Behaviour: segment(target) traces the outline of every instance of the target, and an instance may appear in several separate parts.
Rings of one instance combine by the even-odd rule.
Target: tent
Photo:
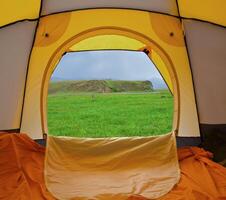
[[[91,50],[121,50],[144,51],[153,62],[165,80],[174,97],[174,111],[173,130],[176,134],[178,146],[196,146],[200,145],[214,153],[216,161],[224,161],[226,154],[226,40],[226,0],[208,0],[204,1],[191,0],[187,1],[183,0],[126,0],[122,1],[114,0],[70,0],[66,1],[54,0],[17,0],[2,0],[0,9],[0,130],[6,132],[25,133],[32,139],[42,141],[48,133],[46,110],[48,84],[52,73],[64,53]]]

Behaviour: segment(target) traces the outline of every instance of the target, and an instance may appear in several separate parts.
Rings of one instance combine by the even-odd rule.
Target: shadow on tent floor
[[[24,134],[11,134],[1,133],[0,138],[0,200],[45,200],[43,199],[51,200],[55,198],[46,190],[43,173],[44,165],[45,147],[41,146]],[[171,192],[159,199],[162,200],[226,200],[226,168],[212,161],[212,154],[197,147],[178,148],[178,154],[181,171],[181,181],[175,186]],[[132,197],[127,200],[145,200],[143,197]]]

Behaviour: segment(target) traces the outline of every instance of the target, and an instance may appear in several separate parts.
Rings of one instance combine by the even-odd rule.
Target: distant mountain
[[[166,84],[162,78],[151,78],[150,81],[152,82],[154,90],[155,89],[167,89],[168,88]]]
[[[51,81],[49,88],[49,93],[51,94],[61,92],[68,92],[72,93],[75,92],[92,92],[103,93],[124,92],[149,92],[153,91],[152,83],[149,81],[133,81],[113,80],[86,80],[74,81],[76,80],[70,81],[61,81],[57,80],[59,81]]]
[[[51,79],[51,81],[55,82],[58,81],[63,81],[67,79],[60,77],[52,76]]]
[[[152,78],[148,81],[150,81],[152,85],[151,87],[154,89],[166,89],[168,88],[166,84],[162,78],[159,78],[155,77],[157,78]],[[51,78],[51,82],[67,81],[73,81],[73,80],[60,77],[52,76]],[[111,79],[101,79],[104,80],[110,80],[114,81]]]

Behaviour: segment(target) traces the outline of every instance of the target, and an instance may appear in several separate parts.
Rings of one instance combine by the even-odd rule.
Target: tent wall
[[[218,26],[207,23],[200,22],[192,20],[184,20],[184,24],[190,58],[194,81],[199,113],[200,121],[201,124],[226,124],[226,82],[225,84],[226,76],[226,29]]]
[[[43,132],[47,133],[46,102],[48,88],[48,84],[51,74],[62,55],[67,51],[75,44],[85,39],[98,35],[123,35],[140,41],[150,47],[157,54],[173,74],[171,78],[174,83],[174,88],[175,96],[179,97],[178,104],[175,108],[175,115],[178,114],[177,123],[179,136],[199,136],[199,131],[197,113],[192,82],[191,73],[189,66],[187,54],[184,42],[182,29],[180,20],[174,17],[166,16],[142,11],[113,9],[94,9],[92,10],[76,11],[52,15],[41,18],[36,38],[35,45],[33,49],[29,69],[24,111],[21,130],[23,132],[27,132],[32,138],[41,138]],[[158,24],[165,24],[165,26],[158,26]],[[91,50],[90,46],[86,48]],[[157,67],[159,63],[155,63]]]
[[[214,153],[216,162],[225,159],[226,151],[226,29],[220,26],[192,20],[184,20],[184,25],[188,47],[193,75],[197,101],[199,116],[200,130],[202,134],[203,144],[204,148]]]
[[[0,95],[1,93],[0,102],[0,130],[18,129],[20,128],[20,124],[22,107],[26,74],[28,62],[29,57],[32,46],[36,24],[38,22],[31,22],[25,21],[23,22],[19,22],[15,24],[4,27],[0,29],[0,65],[1,69],[0,74]]]

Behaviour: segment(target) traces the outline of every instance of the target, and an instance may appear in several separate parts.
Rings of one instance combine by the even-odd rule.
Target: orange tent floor
[[[25,134],[12,134],[0,133],[0,200],[41,200],[45,199],[50,200],[55,199],[48,191],[45,185],[43,172],[44,170],[44,166],[45,148],[36,143]],[[163,200],[226,200],[226,168],[212,161],[212,154],[198,147],[187,147],[178,149],[178,154],[181,172],[181,179],[177,185],[166,195],[159,199]],[[139,197],[131,197],[127,200],[145,200],[145,198]]]

